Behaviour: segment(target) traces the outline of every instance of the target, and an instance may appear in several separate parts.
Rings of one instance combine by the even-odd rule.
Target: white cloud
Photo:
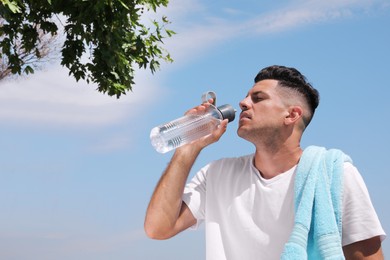
[[[166,40],[166,47],[173,57],[175,61],[174,65],[180,65],[202,54],[225,41],[243,37],[247,38],[255,36],[263,36],[269,34],[282,32],[302,27],[349,17],[371,8],[378,4],[383,6],[386,1],[380,0],[365,1],[363,0],[332,0],[328,1],[316,0],[300,0],[292,2],[283,8],[265,13],[261,13],[261,8],[255,8],[260,14],[247,15],[248,19],[244,19],[239,22],[235,19],[230,20],[229,17],[211,17],[205,15],[205,10],[201,8],[191,10],[191,6],[195,5],[193,0],[188,2],[188,8],[184,8],[185,3],[172,2],[168,5],[174,9],[179,4],[181,10],[186,9],[191,11],[192,16],[197,18],[191,23],[187,20],[184,21],[173,19],[172,28],[178,33],[174,37]],[[229,13],[237,14],[240,11],[229,9]]]
[[[102,94],[96,90],[97,85],[89,85],[84,82],[76,82],[73,77],[69,76],[67,70],[61,67],[55,67],[49,70],[38,72],[34,75],[16,80],[9,80],[0,82],[0,120],[3,122],[13,122],[19,124],[34,122],[54,126],[62,125],[71,126],[80,126],[84,127],[100,125],[106,125],[119,122],[125,118],[131,116],[137,111],[130,108],[136,104],[140,109],[152,100],[155,95],[151,96],[147,94],[151,92],[159,93],[160,89],[147,72],[138,71],[136,80],[137,84],[133,87],[133,91],[124,96],[119,99]]]

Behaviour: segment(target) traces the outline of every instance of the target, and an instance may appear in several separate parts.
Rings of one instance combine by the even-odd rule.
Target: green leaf
[[[165,29],[166,34],[167,32],[168,37],[173,37],[171,36],[176,34],[177,33],[173,31],[168,29]]]
[[[29,66],[27,66],[24,68],[24,72],[27,74],[31,74],[29,73],[33,74],[34,72],[33,68]]]
[[[13,13],[19,13],[21,12],[21,8],[18,6],[17,2],[12,1],[8,0],[2,0],[3,4],[8,6],[7,7],[11,10],[10,11]]]
[[[130,10],[130,9],[123,1],[119,0],[118,0],[123,7],[128,10]]]

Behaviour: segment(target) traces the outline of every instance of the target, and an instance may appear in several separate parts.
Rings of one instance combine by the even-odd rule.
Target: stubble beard
[[[257,147],[261,147],[264,149],[270,149],[272,150],[276,148],[281,139],[280,134],[280,129],[279,129],[275,127],[267,126],[269,127],[264,127],[253,129],[249,129],[239,128],[237,131],[238,136],[252,143]]]

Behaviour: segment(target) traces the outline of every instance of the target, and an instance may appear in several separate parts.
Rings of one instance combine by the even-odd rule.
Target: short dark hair
[[[277,80],[280,86],[289,88],[296,91],[302,95],[306,101],[311,112],[309,118],[304,118],[306,126],[310,123],[315,111],[319,104],[319,93],[307,80],[305,76],[300,73],[297,69],[278,65],[274,65],[265,68],[260,71],[256,76],[254,80],[256,83],[262,80],[270,79]]]

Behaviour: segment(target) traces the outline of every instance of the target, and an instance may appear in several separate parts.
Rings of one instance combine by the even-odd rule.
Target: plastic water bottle
[[[202,97],[203,101],[207,101],[207,95],[210,95],[214,97],[214,103],[210,105],[205,111],[200,114],[189,114],[164,124],[155,127],[151,130],[150,137],[152,145],[156,150],[158,152],[165,153],[183,145],[213,133],[211,132],[216,129],[222,120],[226,119],[230,122],[234,120],[236,110],[231,105],[227,104],[217,107],[213,104],[215,104],[216,97],[214,92],[206,92]]]

